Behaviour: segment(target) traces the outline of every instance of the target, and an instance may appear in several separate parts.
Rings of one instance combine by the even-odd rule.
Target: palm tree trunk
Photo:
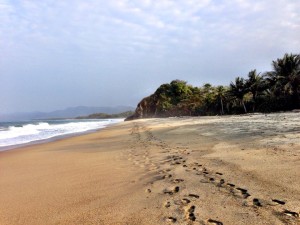
[[[253,109],[252,107],[253,112],[255,112],[256,104],[256,99],[257,93],[256,92],[252,92],[253,98]]]
[[[221,105],[221,111],[222,109],[221,114],[224,115],[224,110],[222,98],[220,99]]]
[[[300,100],[298,90],[298,85],[293,85],[292,87],[293,95],[292,93],[292,98],[293,104],[296,106],[294,107],[299,107],[300,105]]]
[[[245,112],[247,115],[247,110],[243,100],[241,100],[241,102],[243,106]]]

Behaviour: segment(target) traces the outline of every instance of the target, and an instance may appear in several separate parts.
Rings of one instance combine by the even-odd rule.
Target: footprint
[[[194,204],[193,206],[190,206],[187,210],[186,216],[187,218],[188,219],[192,221],[195,221],[196,219],[196,217],[194,213],[195,209],[195,208]]]
[[[208,222],[211,223],[218,225],[223,225],[223,223],[219,221],[211,219],[208,219]]]
[[[239,188],[235,188],[238,190],[242,192],[243,193],[245,193],[249,190],[241,188],[237,187]]]
[[[253,204],[256,206],[261,207],[262,205],[260,201],[258,200],[260,199],[254,198],[253,200]]]
[[[251,196],[248,192],[248,190],[246,189],[241,188],[237,188],[235,189],[239,190],[244,198],[249,198],[247,197]]]
[[[296,218],[299,218],[299,213],[287,210],[284,210],[283,213],[287,215],[292,216]]]
[[[175,192],[173,193],[177,193],[179,190],[180,189],[179,186],[176,186],[173,191]]]
[[[175,183],[179,183],[184,181],[184,179],[174,179],[173,182]]]
[[[225,183],[225,180],[224,179],[220,179],[219,184],[218,182],[217,186],[220,187]]]
[[[272,201],[281,205],[285,205],[285,201],[280,200],[276,199],[272,199]]]
[[[200,182],[203,183],[208,183],[210,182],[206,179],[201,179]]]
[[[245,199],[249,197],[250,196],[251,196],[248,192],[246,193],[242,193],[242,194]]]
[[[173,195],[175,193],[179,192],[180,189],[179,186],[178,186],[174,187],[174,188],[170,190],[169,188],[169,190],[167,189],[166,188],[163,192],[166,194]]]
[[[229,183],[226,184],[231,187],[235,187],[235,184]]]
[[[223,175],[223,173],[217,172],[215,173],[218,175]]]
[[[172,205],[171,204],[169,201],[165,203],[164,206],[164,207],[168,208]]]
[[[189,207],[187,211],[187,212],[192,213],[195,211],[195,206],[193,205]]]
[[[186,205],[190,203],[192,201],[188,200],[190,199],[185,198],[181,199],[182,204]]]
[[[171,222],[174,223],[178,220],[174,217],[167,217],[166,220],[167,222]]]
[[[197,198],[198,200],[199,196],[199,195],[194,194],[190,194],[187,196],[195,198]]]

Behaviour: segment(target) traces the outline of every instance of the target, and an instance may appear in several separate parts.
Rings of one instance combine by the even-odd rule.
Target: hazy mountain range
[[[98,113],[115,114],[127,111],[132,111],[136,108],[130,106],[126,106],[106,107],[95,107],[80,106],[76,107],[70,107],[62,110],[58,110],[50,112],[22,112],[6,114],[0,114],[0,121],[12,121],[29,120],[48,119],[59,118],[57,119],[69,118],[73,118],[81,116],[86,116],[91,114]]]

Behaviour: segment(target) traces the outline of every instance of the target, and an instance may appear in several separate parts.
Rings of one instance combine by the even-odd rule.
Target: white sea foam
[[[29,143],[35,141],[43,140],[63,135],[67,135],[85,132],[91,130],[95,130],[106,127],[110,124],[116,123],[122,121],[122,119],[109,119],[105,120],[71,120],[51,122],[47,121],[47,122],[30,123],[19,125],[12,125],[5,128],[0,129],[0,147],[4,147],[22,144]]]

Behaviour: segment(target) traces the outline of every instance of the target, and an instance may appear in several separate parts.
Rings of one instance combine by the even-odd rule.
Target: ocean
[[[92,119],[86,120],[67,119],[63,120],[39,120],[16,122],[0,122],[0,151],[12,148],[19,145],[46,140],[52,138],[57,138],[62,137],[66,135],[74,135],[91,131],[100,129],[106,127],[111,124],[117,123],[123,121],[124,119]]]

